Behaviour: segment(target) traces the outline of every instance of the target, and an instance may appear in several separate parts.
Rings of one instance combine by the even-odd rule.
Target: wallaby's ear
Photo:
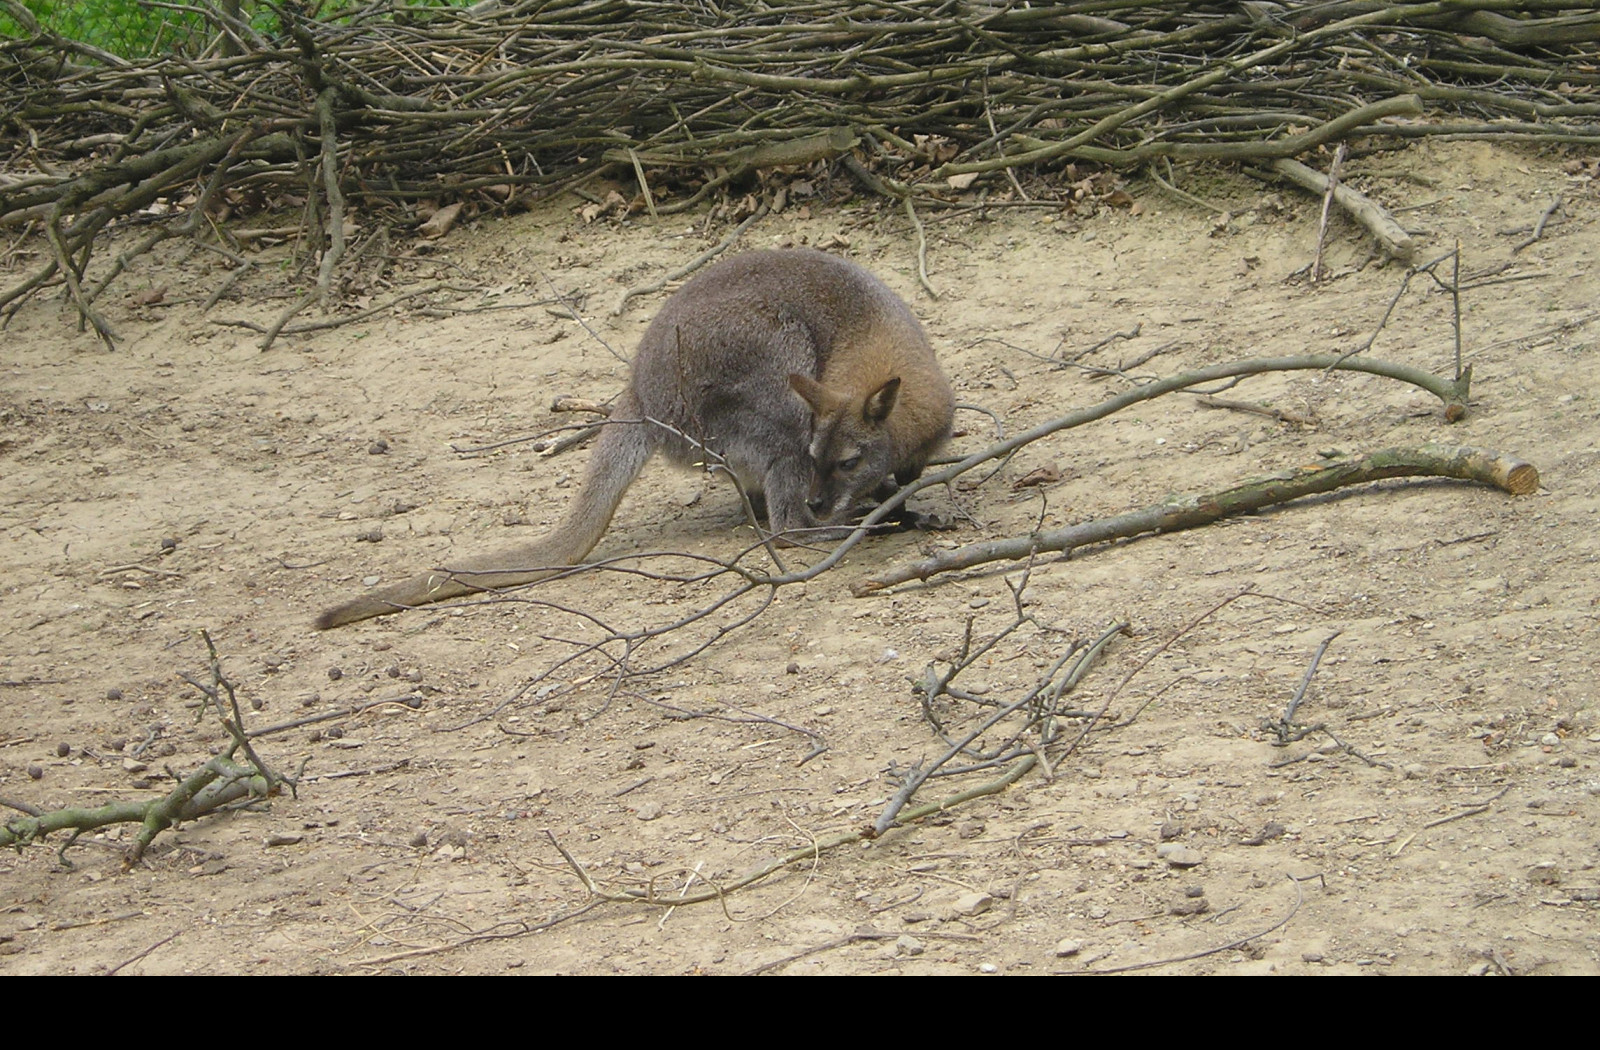
[[[822,384],[811,377],[792,372],[787,379],[792,390],[806,402],[811,409],[814,416],[821,416],[825,414],[828,406],[828,392]]]
[[[889,380],[868,396],[863,405],[863,417],[867,422],[881,423],[889,416],[895,404],[901,383],[900,377],[896,377]]]

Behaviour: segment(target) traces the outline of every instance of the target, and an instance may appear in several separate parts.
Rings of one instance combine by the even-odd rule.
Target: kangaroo
[[[921,326],[905,303],[881,281],[853,262],[812,249],[748,252],[708,268],[668,298],[641,338],[628,387],[619,397],[590,458],[583,485],[561,522],[547,536],[496,555],[430,571],[328,609],[315,622],[321,630],[468,594],[532,582],[579,563],[602,538],[625,492],[657,450],[686,466],[721,461],[752,496],[763,497],[770,528],[781,538],[840,538],[863,502],[916,479],[950,433],[955,399]]]

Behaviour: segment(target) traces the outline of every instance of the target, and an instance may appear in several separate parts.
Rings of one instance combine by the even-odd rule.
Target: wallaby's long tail
[[[589,462],[583,486],[562,521],[547,536],[489,557],[474,559],[426,573],[380,589],[322,612],[314,624],[319,629],[327,629],[477,592],[529,583],[581,562],[602,537],[625,492],[651,456],[658,443],[648,422],[619,422],[605,426]],[[612,418],[633,420],[639,414],[630,397],[622,398]]]

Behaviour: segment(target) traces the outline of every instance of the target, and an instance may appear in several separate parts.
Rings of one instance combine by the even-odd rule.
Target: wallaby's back
[[[665,302],[641,339],[629,383],[591,456],[584,485],[563,519],[548,536],[498,555],[423,574],[326,611],[316,622],[321,629],[491,588],[531,582],[584,559],[603,534],[627,487],[657,448],[684,464],[725,464],[750,491],[764,494],[773,530],[781,532],[838,524],[854,503],[892,476],[903,484],[921,473],[929,458],[949,435],[954,398],[917,319],[887,286],[853,262],[813,250],[748,252],[716,265],[689,281]],[[844,479],[844,466],[864,476]]]

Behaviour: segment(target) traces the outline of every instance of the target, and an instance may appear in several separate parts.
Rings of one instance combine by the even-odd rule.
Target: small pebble
[[[367,451],[372,455],[380,455],[389,452],[389,444],[385,439],[380,438],[370,444]]]
[[[343,670],[337,666],[328,668],[327,673],[327,677],[332,681],[337,681],[343,678]]]
[[[65,742],[60,742],[56,747],[55,752],[58,757],[64,758],[69,756],[71,752],[71,748],[69,744]]]
[[[1168,843],[1157,847],[1157,857],[1166,861],[1169,866],[1176,868],[1190,868],[1200,865],[1204,858],[1201,852],[1192,848]]]
[[[117,688],[110,688],[105,695],[107,700],[116,701],[121,701],[124,697],[123,692]]]
[[[642,821],[652,821],[657,819],[663,814],[663,808],[660,803],[652,802],[647,802],[639,805],[635,812],[638,819]]]
[[[38,764],[31,764],[27,766],[27,774],[31,779],[36,780],[43,779],[44,771]]]
[[[1058,941],[1054,949],[1054,954],[1058,957],[1069,957],[1078,954],[1082,949],[1082,944],[1080,940],[1067,938]]]
[[[953,906],[953,910],[957,915],[968,916],[977,916],[989,910],[995,899],[987,893],[979,891],[966,894],[958,897]]]
[[[895,942],[897,952],[904,955],[911,956],[921,955],[926,950],[923,942],[908,934],[902,934]]]

